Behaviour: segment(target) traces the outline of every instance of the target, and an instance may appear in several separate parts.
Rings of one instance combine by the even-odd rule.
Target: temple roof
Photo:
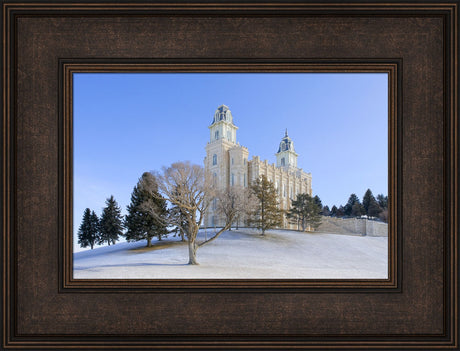
[[[229,107],[223,104],[217,108],[217,109],[214,115],[214,116],[212,124],[216,123],[220,121],[226,121],[233,124],[233,117],[229,108]]]
[[[288,135],[287,129],[286,128],[285,134],[280,143],[279,148],[277,153],[279,153],[285,151],[290,151],[295,152],[294,147],[293,141],[292,140]]]

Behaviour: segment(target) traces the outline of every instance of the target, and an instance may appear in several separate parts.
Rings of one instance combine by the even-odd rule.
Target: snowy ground
[[[200,248],[197,253],[198,266],[188,266],[188,250],[187,243],[178,242],[175,238],[167,239],[161,242],[154,241],[153,248],[145,248],[146,242],[123,243],[81,252],[74,253],[74,279],[100,279],[111,278],[126,279],[133,278],[164,279],[188,279],[213,278],[217,279],[260,278],[304,278],[330,278],[337,279],[344,278],[385,279],[388,275],[388,238],[382,237],[357,236],[334,234],[304,233],[293,231],[271,230],[264,237],[252,230],[234,230],[224,233],[214,241]],[[204,239],[204,233],[200,233],[200,237]]]

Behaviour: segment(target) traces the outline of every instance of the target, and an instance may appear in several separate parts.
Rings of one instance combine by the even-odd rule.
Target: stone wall
[[[322,223],[316,232],[324,232],[342,234],[353,234],[373,236],[388,236],[388,224],[381,222],[366,219],[350,218],[344,219],[340,218],[328,217],[322,217]]]

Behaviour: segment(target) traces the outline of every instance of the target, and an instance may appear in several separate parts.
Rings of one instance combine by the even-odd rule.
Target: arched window
[[[234,162],[234,158],[231,158],[231,163],[233,166]]]
[[[217,165],[217,156],[215,153],[213,156],[213,163],[211,164],[216,165]]]
[[[285,166],[285,159],[284,156],[281,160],[281,166]]]
[[[231,176],[231,186],[235,185],[234,184],[234,173],[232,173]]]
[[[227,131],[227,138],[230,142],[231,140],[231,131]]]
[[[244,174],[244,187],[248,186],[246,184],[246,174]]]
[[[215,140],[218,140],[219,138],[219,131],[215,131]]]

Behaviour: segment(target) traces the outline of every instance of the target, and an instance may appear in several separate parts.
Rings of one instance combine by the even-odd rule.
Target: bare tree
[[[196,252],[198,248],[214,240],[225,231],[229,229],[231,222],[227,224],[212,237],[200,243],[196,242],[199,229],[211,199],[215,196],[215,190],[212,182],[209,176],[205,171],[202,166],[191,164],[188,162],[177,162],[168,167],[163,167],[161,172],[151,172],[154,178],[162,197],[166,199],[173,206],[180,210],[182,216],[168,216],[168,226],[174,226],[184,233],[187,238],[189,250],[189,264],[193,265],[197,265]],[[145,203],[143,207],[155,216],[156,210],[156,205],[152,202]]]
[[[233,186],[226,190],[216,191],[216,210],[218,214],[222,216],[225,222],[231,225],[240,219],[244,218],[255,210],[258,204],[258,200],[252,191],[248,188],[244,188],[240,186]]]

